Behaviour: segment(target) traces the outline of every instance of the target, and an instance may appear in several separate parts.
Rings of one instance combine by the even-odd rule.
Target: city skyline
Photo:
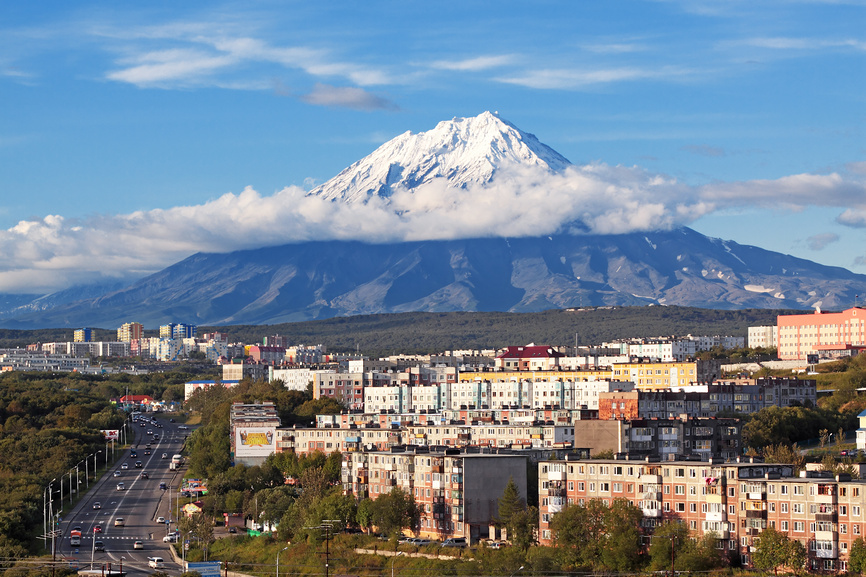
[[[443,7],[377,2],[360,6],[343,2],[319,6],[288,2],[151,4],[146,8],[119,7],[102,2],[5,7],[0,46],[0,100],[7,112],[0,136],[5,194],[0,207],[0,292],[47,292],[96,280],[129,280],[160,269],[198,251],[221,252],[293,241],[288,223],[304,193],[401,133],[429,131],[440,121],[494,111],[565,156],[578,167],[597,167],[600,182],[631,190],[675,225],[689,225],[699,232],[865,273],[866,177],[863,125],[864,3],[815,1],[760,3],[669,2],[500,4],[495,11],[477,1]],[[676,211],[709,191],[714,199],[683,216]],[[329,234],[317,220],[303,234]],[[639,219],[630,221],[635,231],[649,225]]]

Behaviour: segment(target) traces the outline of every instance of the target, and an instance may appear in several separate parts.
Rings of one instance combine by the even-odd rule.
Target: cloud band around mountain
[[[366,202],[348,204],[321,199],[293,186],[266,197],[249,187],[238,194],[228,193],[205,204],[137,212],[123,215],[103,215],[80,220],[50,214],[41,220],[23,221],[0,234],[0,293],[47,293],[75,285],[110,279],[130,280],[157,271],[196,252],[223,252],[314,240],[360,240],[375,243],[459,238],[540,236],[561,233],[623,234],[638,231],[662,230],[690,224],[701,217],[722,209],[759,204],[797,210],[810,206],[840,207],[839,223],[862,227],[866,213],[866,179],[861,172],[793,175],[779,179],[691,186],[637,167],[612,166],[600,163],[570,168],[556,175],[534,167],[515,167],[498,172],[495,184],[453,188],[437,180],[411,190],[396,190],[388,197],[370,196]]]

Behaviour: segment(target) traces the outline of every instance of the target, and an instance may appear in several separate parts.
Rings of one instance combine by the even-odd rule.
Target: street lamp
[[[391,564],[391,577],[394,577],[394,567],[396,562],[396,558],[403,555],[405,553],[401,552],[398,552],[397,554],[393,556]]]
[[[53,506],[52,484],[57,481],[55,477],[48,484],[44,493],[43,504],[43,536],[45,548],[48,546],[48,530],[49,524],[53,517],[52,504]],[[51,528],[53,531],[53,524]]]
[[[288,546],[283,548],[277,552],[276,561],[276,577],[279,577],[279,561],[280,553],[288,549]]]
[[[523,570],[525,566],[522,565],[515,571],[511,574],[511,577],[513,577],[518,573]]]

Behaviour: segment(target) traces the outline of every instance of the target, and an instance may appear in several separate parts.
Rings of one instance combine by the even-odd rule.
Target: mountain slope
[[[24,315],[3,324],[10,328],[34,328],[52,326],[117,326],[132,319],[151,327],[170,320],[211,325],[234,324],[268,324],[363,314],[420,311],[504,311],[527,312],[580,306],[662,304],[728,309],[745,308],[805,309],[817,305],[827,309],[851,306],[855,295],[866,292],[866,276],[757,248],[710,238],[685,228],[669,232],[604,236],[560,236],[539,238],[454,240],[373,245],[356,242],[313,242],[225,254],[198,254],[122,290],[98,298]]]
[[[514,165],[542,167],[555,173],[562,170],[571,163],[558,153],[542,143],[533,135],[520,130],[494,113],[485,112],[476,117],[455,119],[441,122],[432,130],[415,134],[407,132],[391,140],[366,157],[354,163],[330,180],[308,193],[330,200],[350,203],[365,202],[372,196],[389,197],[396,188],[412,189],[440,178],[448,179],[449,186],[461,188],[471,184],[490,183],[498,170]]]

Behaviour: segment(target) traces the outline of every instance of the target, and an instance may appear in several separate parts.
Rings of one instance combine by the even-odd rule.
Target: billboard
[[[119,430],[100,430],[106,440],[119,440]]]
[[[276,426],[259,426],[255,427],[236,427],[235,432],[235,457],[256,457],[267,456],[275,452],[275,432]]]

